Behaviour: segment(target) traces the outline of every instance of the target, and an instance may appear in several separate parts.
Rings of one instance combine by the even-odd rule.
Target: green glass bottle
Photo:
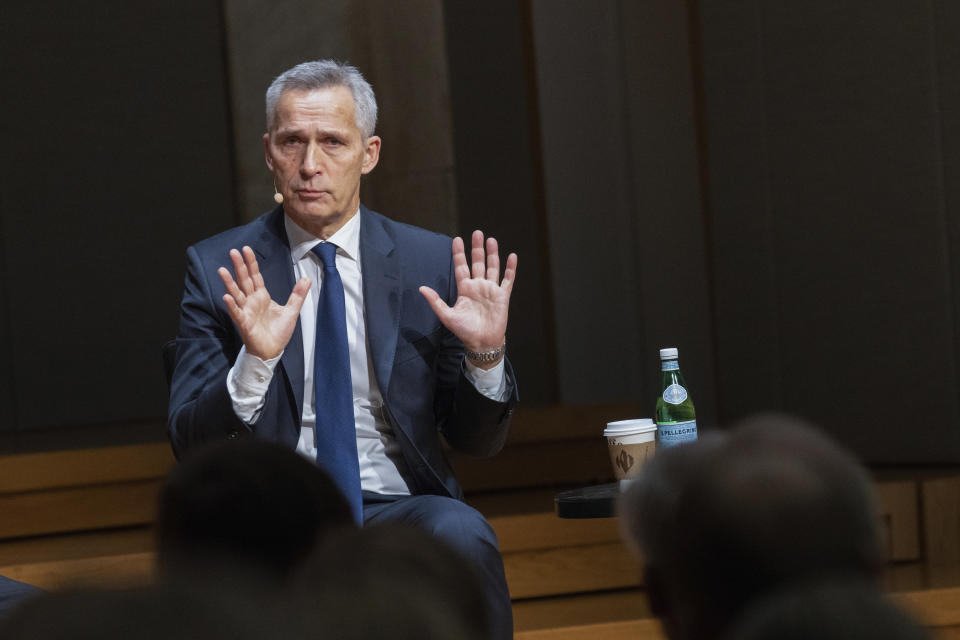
[[[661,368],[661,392],[656,402],[655,418],[657,425],[657,438],[659,447],[668,447],[698,439],[694,404],[687,390],[686,383],[678,365],[678,348],[665,348],[660,350]]]

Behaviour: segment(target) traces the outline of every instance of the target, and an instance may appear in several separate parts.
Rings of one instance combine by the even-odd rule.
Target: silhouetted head
[[[216,590],[190,588],[180,584],[176,589],[164,586],[121,590],[73,590],[40,595],[22,603],[0,621],[0,636],[5,640],[175,640],[183,638],[201,638],[205,640],[261,640],[265,638],[284,638],[288,640],[304,640],[313,636],[301,634],[279,607],[279,603],[239,588],[236,583],[223,582]]]
[[[368,526],[356,532],[345,532],[327,537],[294,583],[297,596],[311,603],[311,615],[327,637],[349,640],[389,637],[398,640],[444,640],[449,638],[476,640],[491,637],[481,582],[473,565],[440,541],[417,528],[397,523],[385,523]]]
[[[329,477],[314,464],[293,451],[275,444],[249,439],[241,441],[224,443],[196,451],[172,470],[161,492],[157,526],[158,560],[162,574],[168,579],[218,573],[222,568],[245,569],[262,574],[265,578],[282,580],[312,551],[319,537],[329,530],[354,526],[349,506]]]
[[[677,556],[685,551],[680,547],[677,532],[683,525],[678,519],[678,509],[686,487],[695,473],[722,447],[727,437],[725,433],[715,431],[702,434],[697,441],[659,450],[643,468],[639,476],[621,496],[618,505],[622,536],[639,560],[642,570],[644,584],[652,612],[662,619],[665,629],[670,637],[679,637],[672,629],[672,603],[683,598],[684,594],[675,592],[680,585],[675,576],[679,562]]]
[[[930,636],[926,629],[899,608],[872,583],[862,581],[807,584],[764,597],[749,605],[739,620],[733,624],[723,640],[927,640]]]
[[[648,526],[654,530],[636,537],[643,559],[650,563],[652,597],[669,633],[675,639],[715,638],[754,597],[791,584],[846,578],[874,579],[882,566],[877,514],[868,477],[857,462],[827,438],[801,421],[773,414],[752,418],[716,440],[704,440],[663,452],[660,478],[641,480],[626,507],[643,530]],[[668,485],[668,499],[657,498],[657,482]],[[642,524],[647,511],[652,523]]]

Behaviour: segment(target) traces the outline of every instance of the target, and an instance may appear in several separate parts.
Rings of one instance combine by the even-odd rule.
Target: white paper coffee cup
[[[605,426],[604,435],[607,440],[611,462],[616,478],[621,481],[631,479],[637,475],[645,462],[655,454],[657,426],[654,421],[648,418],[612,421]]]

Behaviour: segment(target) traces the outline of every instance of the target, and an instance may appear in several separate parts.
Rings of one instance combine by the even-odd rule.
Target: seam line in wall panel
[[[960,327],[957,322],[957,312],[958,296],[954,258],[952,248],[953,235],[950,227],[949,204],[947,200],[945,167],[946,161],[944,150],[943,104],[940,84],[941,76],[939,49],[939,41],[937,37],[937,7],[934,0],[927,1],[931,63],[931,84],[933,92],[935,114],[933,119],[935,130],[934,142],[939,160],[939,169],[936,176],[938,196],[937,205],[939,209],[943,226],[943,245],[944,257],[947,263],[948,291],[950,295],[949,309],[954,342],[952,351],[953,355],[950,364],[954,381],[958,380],[957,364],[960,359]],[[954,421],[960,419],[960,406],[958,406],[958,394],[954,393]]]
[[[15,343],[12,333],[13,324],[12,317],[12,306],[9,293],[8,280],[9,275],[6,259],[0,258],[0,297],[4,302],[2,318],[0,318],[4,328],[5,342],[0,348],[4,350],[8,383],[8,400],[11,404],[3,411],[11,421],[12,431],[14,435],[16,450],[19,450],[20,416],[18,403],[17,382],[15,366]],[[5,231],[3,211],[9,211],[4,190],[0,195],[0,246],[5,246],[7,239]],[[9,256],[9,252],[4,251],[2,256]]]
[[[553,402],[562,403],[557,350],[556,312],[549,238],[549,223],[546,201],[542,135],[540,124],[539,96],[532,0],[517,0],[524,54],[524,73],[526,84],[526,114],[529,131],[532,189],[538,233],[537,239],[541,271],[541,282],[545,343],[549,348],[545,356],[546,366],[549,370],[549,382],[547,386],[547,395]],[[546,371],[540,375],[548,375]]]
[[[687,7],[688,55],[692,93],[695,139],[697,150],[697,169],[700,194],[699,201],[705,257],[705,278],[707,287],[712,363],[711,375],[715,391],[716,414],[715,422],[722,425],[727,419],[724,401],[720,383],[720,370],[716,273],[715,238],[710,200],[710,183],[708,145],[708,129],[702,33],[699,0],[688,0]]]
[[[644,312],[646,308],[643,288],[640,284],[642,261],[640,251],[632,251],[634,276],[638,282],[633,296],[636,330],[634,336],[636,357],[633,364],[632,388],[642,390],[643,396],[635,390],[635,397],[653,397],[656,392],[652,387],[654,380],[648,380],[646,363],[651,361],[647,352],[647,328],[644,321]],[[620,66],[622,126],[628,141],[633,141],[633,120],[630,113],[629,88],[625,62],[626,58],[624,25],[626,21],[623,6],[623,0],[619,0],[616,7],[618,20],[616,31],[618,39],[617,47]],[[636,161],[632,144],[626,144],[624,153],[625,157],[624,179],[629,210],[629,230],[635,246],[643,246],[640,241],[639,204],[634,182],[636,174]]]
[[[768,71],[766,61],[765,39],[764,0],[754,0],[757,37],[757,63],[760,82],[760,107],[763,168],[763,197],[765,230],[769,261],[768,265],[772,283],[772,293],[776,315],[776,323],[774,329],[774,340],[777,392],[776,406],[782,410],[790,410],[784,403],[784,375],[782,363],[782,347],[783,309],[778,266],[774,258],[776,246],[775,219],[772,210],[771,167],[771,158],[769,150],[769,125],[767,103],[767,85]]]
[[[229,32],[228,33],[226,0],[218,0],[220,48],[224,95],[225,119],[224,125],[227,130],[227,153],[229,154],[230,176],[230,206],[234,224],[239,225],[245,223],[245,208],[241,205],[245,204],[246,196],[241,191],[240,182],[238,178],[240,161],[236,148],[236,132],[234,118],[234,98],[232,68],[230,61]]]

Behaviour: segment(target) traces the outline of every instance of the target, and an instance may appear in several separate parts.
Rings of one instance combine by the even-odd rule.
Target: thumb
[[[311,280],[306,277],[302,277],[295,285],[289,297],[285,306],[298,313],[303,304],[305,297],[311,286]]]
[[[419,290],[441,321],[443,322],[450,311],[450,307],[445,302],[432,288],[425,286],[421,286]]]

